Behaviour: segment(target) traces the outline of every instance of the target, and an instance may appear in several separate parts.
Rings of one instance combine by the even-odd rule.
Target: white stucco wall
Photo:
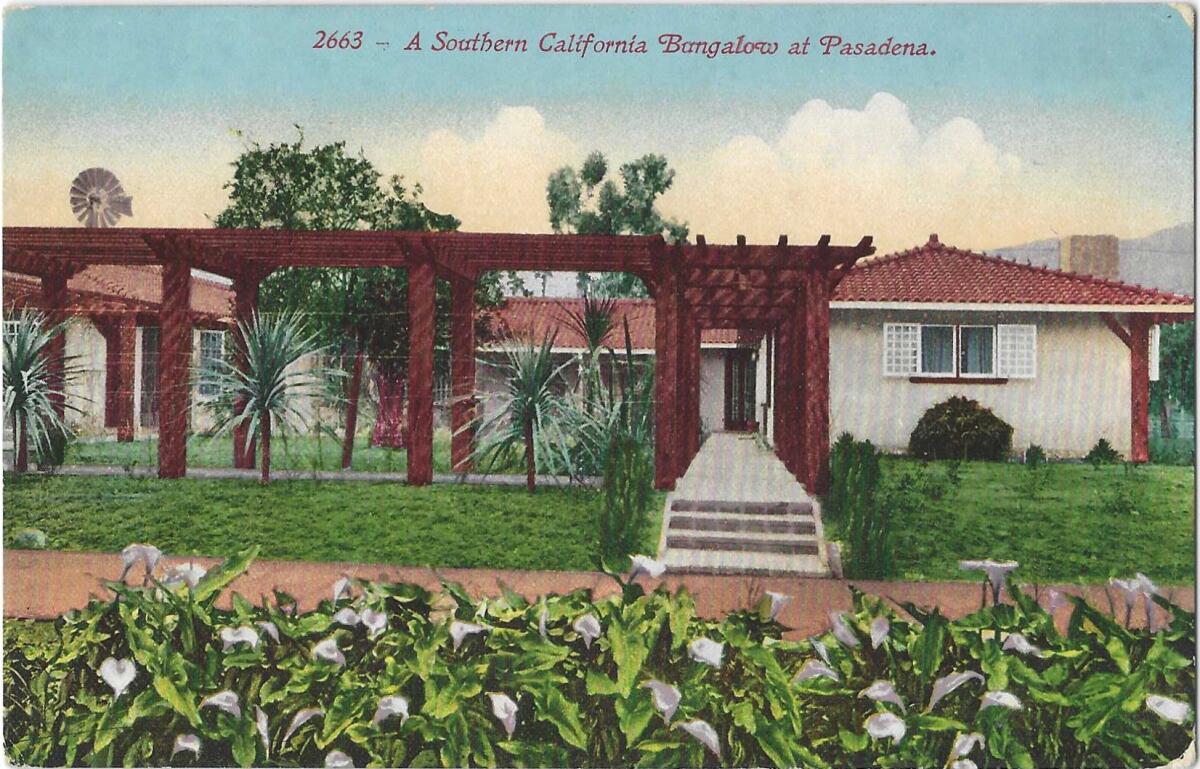
[[[1120,452],[1127,455],[1130,442],[1130,382],[1128,349],[1094,313],[930,313],[903,311],[833,309],[831,317],[830,344],[831,438],[846,430],[891,451],[904,450],[919,418],[930,406],[957,394],[976,399],[1014,427],[1013,448],[1016,453],[1033,443],[1056,455],[1083,456],[1099,438],[1105,438]],[[908,377],[883,376],[883,323],[906,322],[966,324],[1032,323],[1037,326],[1037,371],[1034,379],[1010,379],[1005,384],[911,383]]]
[[[80,436],[94,436],[104,433],[104,418],[106,363],[104,338],[92,324],[83,318],[73,318],[68,325],[66,333],[66,352],[68,368],[75,371],[74,375],[68,378],[66,385],[67,421]]]
[[[724,380],[725,374],[724,349],[716,348],[701,348],[700,405],[701,431],[708,433],[724,429]]]

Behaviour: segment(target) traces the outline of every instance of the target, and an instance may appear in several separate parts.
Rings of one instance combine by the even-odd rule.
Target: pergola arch
[[[162,274],[159,475],[165,479],[186,474],[187,386],[191,350],[190,271],[195,267],[232,280],[235,320],[245,320],[255,311],[259,283],[274,270],[287,267],[397,267],[409,270],[410,347],[408,401],[408,481],[419,486],[432,481],[433,362],[436,279],[447,280],[451,286],[452,465],[460,471],[469,467],[472,439],[468,428],[474,414],[474,290],[479,274],[493,270],[632,272],[645,282],[656,304],[656,486],[671,489],[699,448],[699,339],[704,328],[746,328],[771,333],[776,361],[775,448],[789,469],[812,490],[824,489],[829,440],[828,345],[830,292],[856,260],[874,253],[869,236],[852,246],[833,246],[825,235],[815,245],[789,245],[785,236],[773,245],[748,245],[740,235],[735,245],[710,245],[699,235],[695,244],[668,244],[659,236],[528,235],[499,233],[125,228],[111,229],[5,227],[4,268],[41,278],[45,307],[53,314],[66,307],[66,279],[90,264],[146,264],[159,266]],[[235,435],[235,466],[252,463],[253,449],[246,434]]]

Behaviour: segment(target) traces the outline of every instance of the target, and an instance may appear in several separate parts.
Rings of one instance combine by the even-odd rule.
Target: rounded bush
[[[926,459],[957,459],[1004,460],[1011,452],[1013,427],[974,400],[958,395],[928,408],[909,437],[909,454]]]
[[[46,534],[38,529],[26,528],[15,533],[13,540],[13,547],[19,549],[45,549],[48,543]]]

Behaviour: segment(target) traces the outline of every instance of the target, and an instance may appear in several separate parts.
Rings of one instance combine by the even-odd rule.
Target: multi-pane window
[[[209,396],[217,395],[221,391],[215,375],[218,369],[219,363],[224,359],[225,331],[204,330],[200,332],[200,374],[199,391],[200,395]]]
[[[15,334],[21,323],[19,320],[3,320],[3,337],[6,339]]]
[[[997,326],[997,366],[999,375],[1010,378],[1034,378],[1036,374],[1036,357],[1037,341],[1036,326],[1023,324],[1003,324]]]
[[[995,376],[995,347],[994,342],[995,328],[990,326],[960,326],[959,331],[959,374],[966,377],[975,376]]]
[[[912,376],[980,378],[996,377],[1013,378],[1033,378],[1036,373],[1036,326],[1020,324],[1004,324],[995,326],[930,324],[890,323],[884,325],[884,376]]]

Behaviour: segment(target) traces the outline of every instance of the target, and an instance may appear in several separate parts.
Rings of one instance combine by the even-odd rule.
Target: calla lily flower
[[[834,681],[840,681],[840,676],[830,666],[819,660],[813,659],[809,659],[804,665],[793,681],[796,682],[802,682],[813,678],[822,677],[828,678]]]
[[[465,623],[457,620],[451,622],[449,632],[453,642],[453,646],[454,650],[458,650],[466,636],[484,632],[486,628],[481,625],[470,623]]]
[[[1139,598],[1143,598],[1147,620],[1147,627],[1153,633],[1155,629],[1155,606],[1152,596],[1159,594],[1159,589],[1145,574],[1138,572],[1134,578],[1128,580],[1110,579],[1110,584],[1121,590],[1124,596],[1126,604],[1126,625],[1130,623],[1133,611]]]
[[[1011,633],[1005,640],[1002,646],[1002,650],[1014,650],[1023,655],[1038,657],[1045,657],[1044,652],[1038,647],[1029,642],[1024,636],[1018,633]]]
[[[1176,724],[1183,725],[1187,720],[1190,709],[1188,703],[1155,694],[1149,694],[1145,700],[1145,707],[1162,718]]]
[[[982,733],[975,732],[967,734],[959,734],[956,738],[952,746],[951,757],[955,759],[965,757],[978,745],[981,747],[985,745],[985,739]]]
[[[508,695],[500,693],[488,693],[492,706],[493,714],[503,725],[507,734],[511,739],[515,729],[518,711],[518,706]]]
[[[343,597],[352,597],[352,581],[347,577],[344,576],[333,583],[332,592],[332,601],[335,603]]]
[[[344,607],[334,614],[333,620],[339,624],[350,627],[356,626],[360,621],[360,617],[357,611],[350,607]]]
[[[809,639],[811,645],[827,666],[831,666],[832,664],[827,649],[822,641],[818,637],[813,637]]]
[[[257,704],[255,707],[256,721],[256,728],[264,747],[264,756],[269,758],[270,743],[268,727],[268,718],[266,714]]]
[[[901,718],[892,713],[885,712],[872,714],[863,724],[872,739],[880,739],[891,738],[894,746],[900,742],[906,733],[906,725]]]
[[[999,562],[988,559],[986,560],[967,560],[959,562],[959,569],[964,570],[981,570],[985,572],[992,589],[993,603],[998,604],[1002,587],[1008,574],[1020,565],[1015,561],[1007,561]]]
[[[171,756],[173,757],[181,751],[191,751],[199,758],[201,747],[201,740],[196,734],[181,734],[176,736],[174,742]]]
[[[220,631],[219,636],[223,643],[223,652],[227,652],[234,646],[241,643],[248,643],[252,648],[256,648],[260,640],[258,633],[252,628],[248,626],[242,626],[237,628],[226,627]]]
[[[134,565],[140,561],[144,564],[145,573],[143,585],[147,581],[162,556],[161,551],[153,545],[137,543],[132,543],[122,550],[121,555],[124,568],[119,581],[124,581],[128,573]]]
[[[360,621],[368,630],[368,637],[374,638],[384,631],[387,627],[388,623],[388,618],[386,613],[382,611],[377,611],[370,608],[365,608],[360,615]]]
[[[673,728],[681,728],[698,741],[719,759],[721,754],[719,737],[713,727],[705,721],[698,719],[676,723]]]
[[[983,682],[984,678],[980,673],[973,671],[960,671],[940,678],[935,681],[928,706],[926,712],[930,711],[940,700],[954,691],[968,681],[973,679]]]
[[[207,570],[195,564],[188,564],[180,566],[171,567],[167,572],[163,581],[163,585],[172,589],[184,584],[193,589],[206,574]]]
[[[591,642],[597,638],[602,632],[601,626],[598,619],[594,614],[589,613],[580,617],[573,623],[572,627],[583,639],[585,643],[585,647],[590,649]]]
[[[393,716],[399,715],[401,720],[402,725],[409,718],[408,701],[405,697],[396,695],[381,697],[372,720],[372,725],[377,725]]]
[[[689,656],[692,660],[706,664],[717,669],[721,668],[723,656],[724,644],[705,638],[699,638],[694,640],[689,644],[688,651]]]
[[[770,591],[765,591],[765,595],[770,599],[769,619],[776,620],[781,611],[793,600],[791,595]]]
[[[631,557],[632,566],[627,579],[631,582],[639,576],[643,574],[650,576],[652,578],[658,578],[665,572],[666,568],[665,563],[653,559],[648,556],[642,555],[635,555]]]
[[[844,619],[844,612],[830,612],[829,616],[831,622],[833,635],[842,644],[852,648],[856,648],[861,645],[859,639],[846,623]]]
[[[982,700],[981,710],[986,708],[995,706],[1007,708],[1011,710],[1018,710],[1022,709],[1022,704],[1016,696],[1006,691],[1001,691],[997,690],[988,692],[983,695]]]
[[[324,766],[328,769],[343,769],[349,767],[354,767],[352,759],[345,753],[339,750],[334,750],[329,752],[325,758]]]
[[[114,700],[119,698],[124,691],[136,678],[137,666],[131,659],[116,659],[108,656],[99,667],[99,674],[106,684],[112,688]]]
[[[877,649],[880,645],[888,636],[890,629],[890,622],[886,616],[878,616],[872,620],[870,627],[870,638],[873,649]]]
[[[544,605],[539,616],[538,626],[539,634],[543,639],[547,639],[547,633],[548,609]]]
[[[1060,591],[1053,589],[1048,590],[1048,599],[1045,611],[1052,616],[1056,613],[1058,609],[1071,603]]]
[[[902,710],[906,709],[905,703],[896,691],[893,683],[885,680],[879,680],[874,682],[859,693],[859,697],[866,697],[874,701],[881,702],[886,702],[898,705]]]
[[[278,643],[280,639],[278,628],[272,621],[260,621],[256,623],[258,627],[262,629],[265,633],[271,637],[274,642]]]
[[[290,737],[308,721],[315,717],[324,715],[324,711],[319,708],[309,708],[300,710],[296,713],[284,735],[282,742],[286,743]]]
[[[681,700],[681,693],[676,687],[653,678],[642,686],[651,690],[653,706],[664,717],[664,721],[669,723],[675,712]]]
[[[958,759],[949,764],[948,769],[978,769],[977,765],[973,760],[965,758]]]
[[[215,707],[223,711],[228,713],[236,718],[240,718],[241,712],[238,695],[234,692],[230,690],[225,690],[216,694],[210,696],[201,701],[199,707],[202,709],[206,707]]]
[[[314,658],[336,664],[340,666],[345,666],[346,662],[345,657],[338,647],[335,637],[329,637],[318,643],[313,649],[312,653]]]

